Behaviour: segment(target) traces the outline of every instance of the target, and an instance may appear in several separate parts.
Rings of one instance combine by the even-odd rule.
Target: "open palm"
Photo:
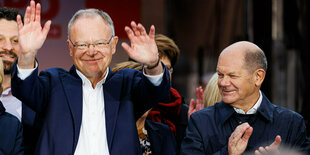
[[[27,7],[24,19],[24,24],[22,23],[21,16],[17,16],[17,21],[19,29],[19,43],[21,50],[21,55],[24,56],[34,57],[39,49],[41,48],[43,44],[46,39],[49,29],[50,29],[51,21],[47,21],[42,29],[40,20],[41,9],[41,5],[38,3],[36,6],[34,1],[30,1],[30,6]]]
[[[157,46],[155,40],[155,27],[151,26],[149,34],[149,36],[146,32],[145,28],[140,24],[137,25],[135,22],[131,22],[131,28],[125,26],[125,30],[131,43],[131,47],[126,43],[122,43],[122,46],[125,50],[131,59],[132,59],[140,63],[144,64],[148,66],[151,66],[157,63],[159,58],[158,55],[158,51]]]

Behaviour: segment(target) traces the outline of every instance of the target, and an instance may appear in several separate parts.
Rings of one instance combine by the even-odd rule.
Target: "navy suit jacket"
[[[39,113],[44,113],[45,116],[43,125],[36,149],[35,154],[39,154],[50,155],[48,154],[63,155],[74,154],[78,142],[82,118],[82,81],[76,72],[75,66],[72,67],[69,72],[60,68],[54,68],[42,71],[38,77],[38,68],[28,77],[24,81],[17,77],[17,61],[12,68],[12,89],[13,95]],[[155,104],[160,100],[168,96],[170,88],[170,80],[168,72],[165,66],[165,70],[162,83],[156,87],[139,71],[135,70],[127,69],[112,73],[110,69],[106,80],[103,87],[105,106],[105,111],[107,140],[110,154],[141,154],[136,126],[135,122],[144,112],[152,107],[152,103]]]
[[[175,137],[168,125],[161,123],[157,122],[153,122],[150,120],[146,120],[145,123],[145,127],[147,131],[147,133],[150,139],[152,154],[157,155],[176,155],[178,151]]]
[[[0,102],[0,154],[3,155],[23,155],[22,140],[23,142],[22,131],[22,126],[18,118],[6,112],[5,113],[5,109],[1,101]]]
[[[240,116],[235,111],[230,105],[223,102],[218,103],[213,106],[206,108],[191,115],[186,132],[186,136],[183,140],[181,147],[181,155],[186,154],[190,155],[193,154],[197,155],[204,154],[228,154],[228,140],[235,128],[243,122],[239,120],[237,121],[236,117]],[[296,149],[306,150],[309,146],[306,135],[306,128],[302,116],[295,112],[280,106],[275,105],[270,102],[263,93],[263,99],[261,104],[256,113],[250,117],[252,118],[246,121],[253,127],[253,132],[248,142],[246,152],[252,152],[259,148],[257,147],[270,145],[274,140],[277,135],[280,135],[282,140],[281,145],[285,145],[287,147],[292,147]]]

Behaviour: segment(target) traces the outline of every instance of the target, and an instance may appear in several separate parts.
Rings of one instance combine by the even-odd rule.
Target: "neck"
[[[259,91],[258,91],[254,93],[246,99],[241,101],[240,103],[235,103],[232,105],[233,107],[241,109],[246,113],[256,104],[260,96],[260,95]]]
[[[3,91],[4,91],[11,87],[11,75],[9,74],[5,74],[4,77],[2,85]]]

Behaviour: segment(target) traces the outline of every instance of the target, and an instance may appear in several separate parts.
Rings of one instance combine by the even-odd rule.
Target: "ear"
[[[263,69],[258,69],[254,72],[254,76],[255,86],[260,87],[262,84],[264,80],[266,73]]]
[[[73,54],[73,46],[71,44],[69,40],[67,40],[67,45],[70,51],[70,55],[72,58]]]
[[[112,43],[112,55],[115,54],[116,50],[116,46],[118,42],[118,37],[116,36],[115,35]]]

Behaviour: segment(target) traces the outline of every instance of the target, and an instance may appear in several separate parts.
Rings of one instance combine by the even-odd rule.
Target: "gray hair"
[[[94,17],[99,15],[106,23],[107,21],[107,23],[111,30],[112,34],[112,36],[115,36],[115,32],[113,22],[111,18],[106,12],[96,9],[82,9],[78,11],[77,11],[70,20],[68,24],[68,39],[70,38],[69,33],[70,33],[70,29],[72,25],[78,18],[83,17]]]
[[[252,72],[253,72],[257,69],[261,68],[262,69],[266,72],[267,70],[267,59],[263,51],[257,46],[257,47],[254,52],[246,51],[244,58],[245,65],[248,70]]]

